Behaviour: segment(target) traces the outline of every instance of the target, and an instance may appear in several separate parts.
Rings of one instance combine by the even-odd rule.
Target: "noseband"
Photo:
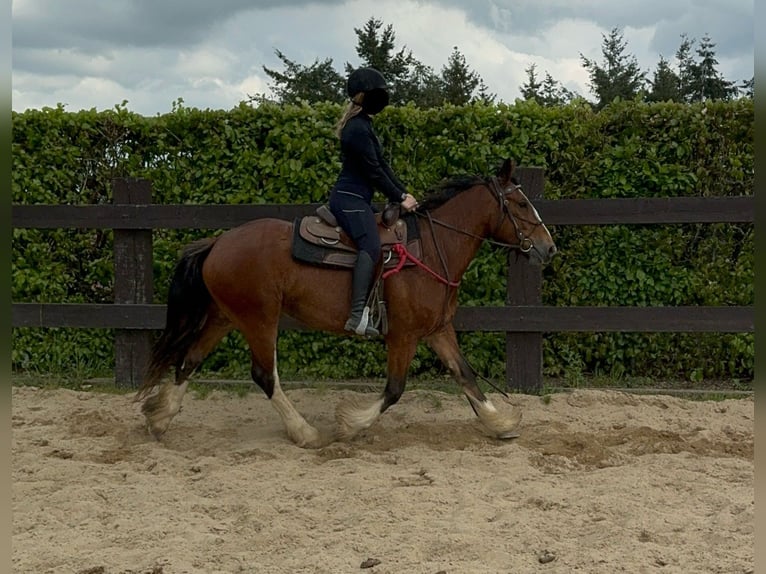
[[[507,217],[513,225],[520,245],[505,244],[493,241],[490,242],[509,247],[514,247],[520,249],[523,253],[527,253],[534,247],[534,243],[529,237],[524,235],[518,223],[518,219],[536,227],[542,224],[542,221],[536,222],[531,221],[521,218],[516,218],[511,212],[508,205],[508,201],[505,196],[505,190],[501,188],[497,178],[493,177],[489,182],[488,189],[498,201],[500,212],[498,222],[492,235],[495,236]],[[521,189],[521,185],[511,184],[515,186],[511,191]]]

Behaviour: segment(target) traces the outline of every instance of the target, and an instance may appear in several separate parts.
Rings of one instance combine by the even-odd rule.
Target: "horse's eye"
[[[528,203],[523,201],[519,203],[519,207],[522,208],[526,208]]]

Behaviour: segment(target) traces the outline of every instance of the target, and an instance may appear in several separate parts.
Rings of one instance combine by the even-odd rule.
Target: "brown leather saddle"
[[[342,229],[327,205],[323,204],[317,208],[315,213],[295,220],[292,251],[293,257],[298,260],[316,265],[343,268],[350,268],[354,266],[357,255],[357,249],[353,241]],[[419,259],[421,255],[420,237],[414,216],[400,218],[400,209],[398,204],[388,204],[382,212],[376,214],[381,242],[383,269],[398,265],[399,258],[392,246],[398,244],[404,245],[411,255]],[[407,259],[405,266],[414,264]]]

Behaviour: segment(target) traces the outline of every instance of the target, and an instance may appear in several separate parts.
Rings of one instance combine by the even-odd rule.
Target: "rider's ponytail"
[[[351,100],[346,107],[343,114],[335,126],[335,134],[340,139],[342,131],[349,119],[359,114],[362,110],[362,104],[364,97],[364,93],[359,91]]]

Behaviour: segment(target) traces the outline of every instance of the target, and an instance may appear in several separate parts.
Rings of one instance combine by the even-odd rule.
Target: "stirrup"
[[[368,306],[365,306],[358,324],[354,325],[354,318],[349,318],[344,326],[345,330],[352,332],[358,335],[370,337],[379,336],[380,332],[370,324],[370,310]]]

